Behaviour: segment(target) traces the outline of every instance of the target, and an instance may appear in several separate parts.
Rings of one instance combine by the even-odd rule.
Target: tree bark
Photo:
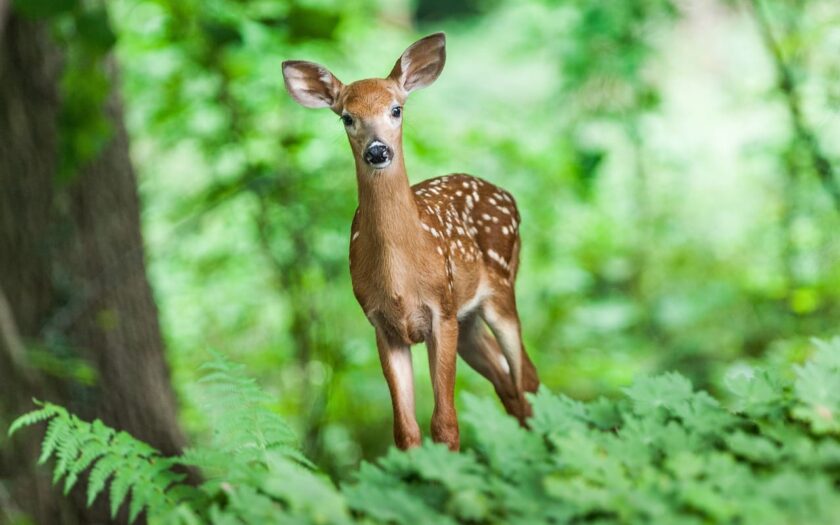
[[[60,101],[59,86],[63,55],[43,24],[24,20],[11,12],[0,35],[0,290],[7,312],[0,311],[0,416],[0,436],[14,417],[32,408],[32,396],[62,404],[87,419],[100,418],[107,424],[126,431],[168,454],[177,454],[184,441],[176,419],[176,402],[170,383],[156,307],[146,275],[136,180],[129,155],[114,67],[110,93],[104,107],[113,131],[105,147],[69,181],[57,182]],[[85,509],[81,498],[62,498],[49,482],[48,469],[34,466],[40,438],[29,431],[10,440],[0,437],[0,523],[22,512],[43,524],[106,521],[98,511]],[[86,385],[54,368],[35,368],[31,359],[34,350],[53,359],[85,359],[97,373],[94,385]]]

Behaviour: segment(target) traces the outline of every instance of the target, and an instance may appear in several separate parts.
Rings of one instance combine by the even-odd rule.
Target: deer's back
[[[520,217],[515,201],[509,192],[480,178],[464,174],[452,174],[422,181],[412,187],[424,227],[436,241],[438,253],[448,255],[447,260],[453,260],[456,265],[469,265],[481,260],[489,271],[511,284],[515,276],[518,263]]]

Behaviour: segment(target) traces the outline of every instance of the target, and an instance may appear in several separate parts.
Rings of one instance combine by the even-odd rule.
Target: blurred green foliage
[[[109,25],[93,3],[70,9],[73,27],[96,50],[109,49],[112,25],[135,162],[141,176],[145,238],[186,427],[200,443],[208,431],[190,389],[209,349],[222,350],[248,366],[301,436],[305,453],[327,472],[342,479],[361,459],[378,456],[391,441],[389,397],[380,371],[372,330],[352,296],[347,265],[348,231],[356,201],[352,158],[341,126],[333,113],[303,110],[284,92],[280,64],[284,59],[307,59],[325,64],[344,82],[386,74],[403,49],[422,34],[444,29],[448,36],[448,66],[435,85],[412,96],[405,111],[406,158],[412,182],[456,170],[479,175],[512,191],[523,214],[523,247],[518,293],[526,343],[547,386],[579,399],[616,395],[638,375],[674,368],[702,387],[717,389],[727,365],[767,354],[782,361],[800,361],[807,345],[802,335],[828,336],[835,332],[840,294],[840,217],[814,166],[813,145],[833,168],[840,153],[838,26],[840,5],[828,0],[747,2],[546,0],[459,2],[448,12],[436,2],[361,0],[118,0],[108,4]],[[815,141],[809,146],[789,116],[790,98],[776,78],[779,59],[793,79],[804,125]],[[80,96],[104,91],[78,60],[70,64],[65,92]],[[415,357],[421,421],[428,421],[432,408],[425,353],[418,348]],[[458,390],[492,399],[492,387],[461,363]],[[780,50],[775,57],[757,22],[759,8]]]

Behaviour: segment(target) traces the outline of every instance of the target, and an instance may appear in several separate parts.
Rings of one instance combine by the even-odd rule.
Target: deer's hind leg
[[[530,415],[530,407],[527,403],[523,404],[523,398],[514,383],[509,363],[494,337],[487,331],[481,318],[475,313],[460,321],[458,348],[458,352],[469,365],[492,383],[506,411],[515,417],[524,425],[526,420]]]
[[[514,292],[509,286],[500,289],[492,296],[486,300],[481,310],[481,316],[486,322],[492,331],[501,352],[509,365],[509,375],[514,386],[522,417],[520,421],[531,416],[531,407],[525,396],[526,392],[535,393],[540,385],[537,372],[525,349],[521,335],[521,325],[516,306]]]

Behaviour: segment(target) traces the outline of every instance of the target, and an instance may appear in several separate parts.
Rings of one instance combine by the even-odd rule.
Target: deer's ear
[[[321,65],[312,62],[302,61],[285,61],[282,65],[283,74],[286,88],[293,98],[303,106],[311,108],[317,108],[328,107],[336,111],[339,95],[343,85],[331,72]]]
[[[397,61],[389,76],[401,86],[406,93],[428,86],[437,79],[443,69],[446,57],[445,46],[445,33],[436,33],[425,37],[410,46]]]

